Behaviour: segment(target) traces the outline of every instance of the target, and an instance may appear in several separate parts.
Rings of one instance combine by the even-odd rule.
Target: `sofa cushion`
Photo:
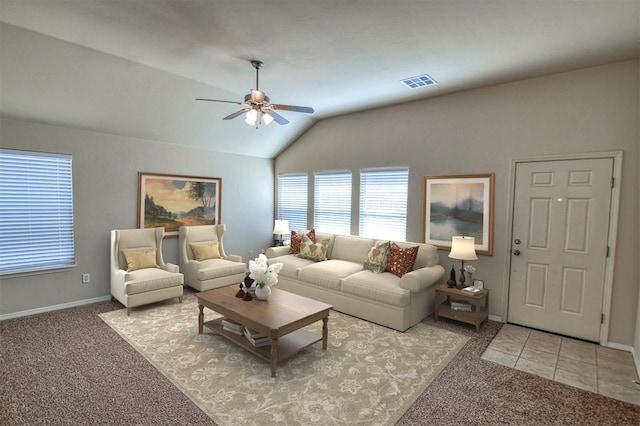
[[[275,263],[279,262],[283,264],[281,271],[279,272],[279,276],[288,277],[288,278],[297,279],[298,277],[298,271],[299,269],[312,264],[316,262],[311,260],[302,258],[296,255],[288,254],[286,255],[280,256],[268,259],[270,263]]]
[[[291,242],[289,254],[299,254],[300,252],[302,240],[301,241],[302,235],[306,235],[314,242],[316,241],[315,230],[311,230],[291,231]]]
[[[406,273],[412,270],[414,265],[419,248],[419,246],[414,246],[406,248],[402,248],[392,241],[390,247],[390,252],[388,257],[387,270],[399,277],[401,277]]]
[[[193,243],[189,245],[193,253],[195,260],[200,261],[211,259],[220,258],[219,246],[218,242],[205,242],[201,243]]]
[[[133,271],[127,273],[124,290],[125,294],[130,295],[177,286],[181,286],[183,283],[183,275],[169,272],[158,268],[147,268]]]
[[[362,270],[362,264],[353,262],[335,259],[331,259],[323,262],[319,262],[311,264],[302,268],[298,272],[298,279],[306,284],[314,285],[340,291],[340,280],[345,277]]]
[[[388,272],[377,274],[367,270],[364,270],[351,275],[343,279],[341,283],[341,289],[343,293],[350,294],[371,300],[390,305],[401,307],[409,305],[411,300],[409,290],[403,289],[399,287],[400,278],[395,275]]]
[[[340,235],[336,235],[330,259],[335,259],[346,260],[358,263],[362,269],[362,263],[369,251],[376,241],[375,239],[355,236]]]
[[[327,253],[330,242],[329,238],[325,240],[315,242],[310,239],[307,235],[302,235],[302,241],[299,255],[297,256],[307,259],[315,261],[322,261],[327,260]]]
[[[375,273],[381,273],[385,271],[387,263],[387,259],[390,246],[390,241],[378,241],[369,251],[363,265],[364,268],[371,271]]]
[[[247,272],[245,263],[234,262],[220,258],[216,259],[208,259],[201,262],[201,266],[197,273],[197,277],[199,281],[203,281]]]
[[[145,248],[123,249],[122,252],[127,263],[127,271],[129,272],[141,269],[150,268],[161,268],[156,262],[156,257],[157,249],[154,247],[143,247]]]

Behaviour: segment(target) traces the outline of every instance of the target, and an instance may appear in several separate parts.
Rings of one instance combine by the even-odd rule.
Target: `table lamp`
[[[271,232],[275,235],[279,235],[278,236],[275,241],[276,246],[277,245],[282,245],[282,235],[284,234],[288,234],[290,233],[288,220],[275,220],[273,232]]]
[[[465,260],[476,260],[477,258],[475,251],[475,238],[462,236],[453,236],[451,249],[448,257],[454,259],[461,260],[461,267],[459,279],[460,287],[461,288],[465,287],[465,269],[464,264]]]

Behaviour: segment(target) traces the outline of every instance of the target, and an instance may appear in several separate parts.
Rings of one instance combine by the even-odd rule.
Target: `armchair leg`
[[[130,309],[131,308],[127,307],[127,316],[131,315],[130,314]]]
[[[179,303],[182,303],[183,296],[179,296],[178,299],[179,299]]]

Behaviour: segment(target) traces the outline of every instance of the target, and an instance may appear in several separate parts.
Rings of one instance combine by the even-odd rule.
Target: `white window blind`
[[[322,232],[341,234],[347,235],[351,234],[351,205],[352,183],[352,173],[349,171],[341,171],[339,172],[321,172],[315,173],[314,204],[314,228]]]
[[[72,161],[71,155],[42,153],[0,149],[0,275],[62,268],[75,266],[73,224]]]
[[[407,196],[408,192],[408,168],[399,169],[381,169],[361,170],[360,175],[360,205],[359,232],[360,236],[380,238],[401,241],[406,241]]]
[[[280,174],[278,177],[278,188],[277,215],[278,219],[289,221],[289,229],[294,230],[303,230],[307,229],[308,193],[308,174]]]

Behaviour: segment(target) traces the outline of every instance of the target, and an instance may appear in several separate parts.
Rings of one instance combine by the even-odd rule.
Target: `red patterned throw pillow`
[[[302,235],[305,231],[295,231],[291,230],[291,244],[289,254],[299,254],[301,249]],[[314,228],[306,233],[307,237],[315,243],[316,241],[315,232]]]
[[[387,266],[386,270],[401,278],[406,273],[412,270],[416,259],[419,248],[419,246],[410,247],[406,248],[402,248],[393,242],[391,242],[390,251],[387,262]]]

